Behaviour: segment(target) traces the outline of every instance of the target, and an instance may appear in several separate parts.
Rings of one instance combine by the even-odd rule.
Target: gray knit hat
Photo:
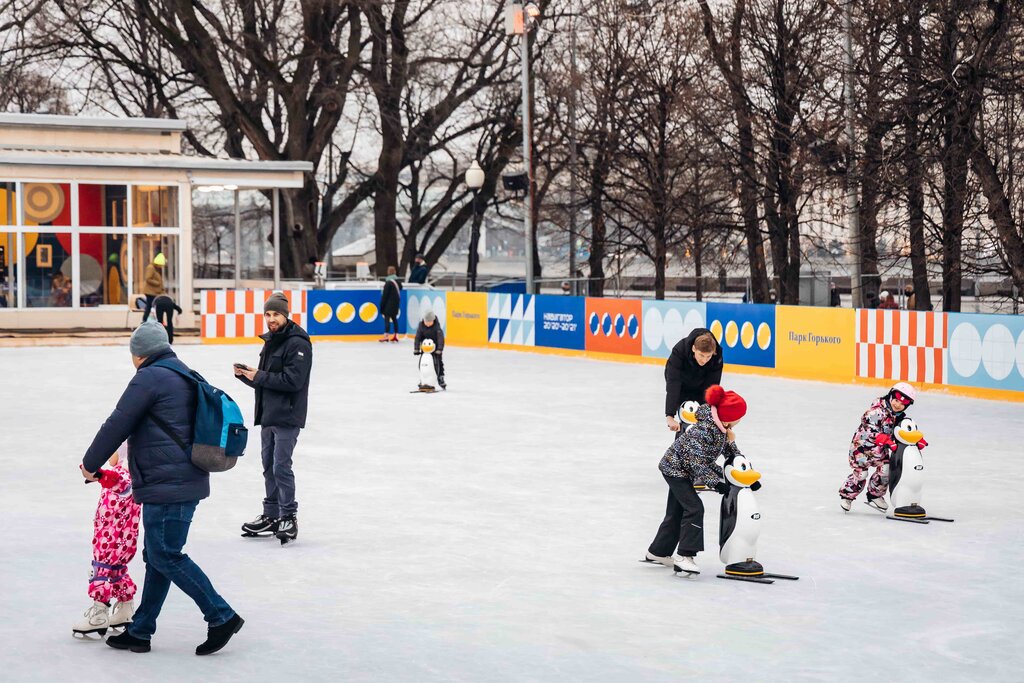
[[[284,294],[280,292],[275,292],[267,299],[264,305],[264,313],[275,311],[287,317],[289,314],[289,304],[288,300]]]
[[[167,333],[163,325],[154,321],[148,321],[139,326],[131,335],[129,347],[132,355],[138,357],[147,358],[160,352],[170,349]]]
[[[423,317],[424,321],[429,322],[434,322],[436,319],[436,314],[432,310],[428,310]]]

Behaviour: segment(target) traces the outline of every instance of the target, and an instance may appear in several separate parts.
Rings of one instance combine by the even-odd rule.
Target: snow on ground
[[[739,445],[763,474],[761,560],[769,571],[801,575],[799,582],[753,585],[717,579],[718,495],[705,493],[707,551],[697,558],[705,573],[694,581],[639,561],[662,518],[667,490],[656,465],[671,436],[664,428],[662,367],[510,352],[452,348],[445,354],[451,391],[435,396],[408,394],[417,378],[409,341],[398,345],[321,343],[316,346],[310,417],[296,452],[301,540],[293,547],[239,537],[238,525],[259,513],[262,489],[256,429],[242,465],[213,479],[213,494],[197,511],[187,549],[247,624],[223,652],[204,659],[192,653],[206,633],[199,611],[173,587],[149,655],[133,654],[71,639],[70,626],[85,608],[92,517],[98,489],[82,485],[76,464],[134,370],[124,347],[2,349],[3,499],[7,512],[0,580],[8,589],[0,629],[4,682],[86,680],[108,675],[143,681],[223,681],[666,681],[697,677],[709,681],[897,680],[902,681],[1019,681],[1024,655],[1018,643],[1024,600],[1020,457],[1024,434],[1023,406],[925,393],[912,410],[930,443],[924,505],[933,513],[956,517],[955,524],[914,525],[886,520],[859,502],[845,515],[835,493],[845,476],[848,441],[875,389],[729,374],[724,384],[746,396],[751,412],[737,431]],[[256,346],[182,346],[182,358],[240,401],[251,420],[252,392],[229,377],[232,361],[255,362]],[[140,586],[144,572],[140,551],[131,568]]]

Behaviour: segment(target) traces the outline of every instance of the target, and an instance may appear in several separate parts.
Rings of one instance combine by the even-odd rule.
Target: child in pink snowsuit
[[[75,634],[104,633],[107,628],[123,627],[130,622],[134,612],[133,598],[136,592],[136,585],[128,573],[128,564],[136,554],[141,506],[133,500],[132,483],[126,460],[126,449],[123,445],[108,461],[108,467],[96,473],[102,488],[94,519],[92,570],[88,587],[88,595],[95,602],[84,615],[85,619],[74,627]],[[113,612],[108,614],[111,601],[116,601]]]
[[[890,444],[894,444],[892,434],[896,424],[902,417],[905,410],[914,402],[916,393],[912,386],[904,382],[899,382],[886,395],[875,400],[862,417],[860,425],[853,438],[848,457],[852,471],[839,491],[843,510],[850,511],[853,502],[867,484],[868,503],[883,511],[888,508],[884,496],[888,482],[887,468],[890,452]],[[875,470],[868,480],[868,472],[871,467]]]

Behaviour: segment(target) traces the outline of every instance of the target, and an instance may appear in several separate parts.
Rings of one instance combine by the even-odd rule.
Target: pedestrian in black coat
[[[724,362],[721,346],[710,331],[705,328],[697,328],[675,345],[665,366],[666,395],[665,404],[666,424],[671,431],[678,432],[681,426],[675,416],[681,404],[686,401],[704,402],[706,390],[713,385],[720,384]]]
[[[184,311],[176,304],[172,298],[166,295],[161,295],[156,297],[153,303],[153,307],[156,313],[156,320],[166,328],[169,343],[173,345],[174,335],[174,313],[180,314]]]
[[[266,302],[264,315],[269,331],[260,337],[264,340],[258,370],[240,364],[235,366],[235,375],[239,380],[255,389],[255,423],[261,426],[262,460],[266,496],[263,501],[263,513],[252,522],[243,525],[243,533],[254,536],[274,533],[283,542],[294,541],[297,535],[295,479],[292,467],[292,456],[300,431],[306,424],[309,384],[312,362],[312,349],[309,335],[289,318],[289,302],[282,293],[273,293]]]
[[[389,266],[387,270],[387,276],[383,285],[379,305],[380,311],[384,321],[384,337],[379,341],[388,341],[397,342],[398,326],[397,319],[400,313],[401,301],[401,285],[397,278],[395,266]],[[389,331],[393,328],[393,332]]]
[[[426,283],[430,268],[426,265],[425,260],[422,254],[417,254],[414,260],[415,264],[411,271],[408,282],[412,284],[422,284]]]

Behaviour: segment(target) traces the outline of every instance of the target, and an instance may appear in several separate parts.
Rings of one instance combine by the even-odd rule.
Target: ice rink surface
[[[0,349],[5,525],[0,580],[6,588],[0,638],[3,681],[396,681],[1021,681],[1024,662],[1023,511],[1024,406],[925,393],[911,410],[929,442],[924,506],[934,514],[956,517],[956,523],[919,525],[888,521],[858,501],[849,515],[839,509],[837,490],[848,472],[845,455],[857,421],[879,389],[732,374],[722,384],[745,395],[750,412],[737,430],[738,445],[763,475],[760,559],[768,571],[801,575],[799,582],[753,585],[718,579],[718,494],[704,494],[706,551],[697,557],[704,572],[698,579],[677,578],[670,569],[638,563],[661,520],[668,490],[656,466],[671,437],[663,423],[662,367],[512,352],[450,348],[445,355],[450,391],[439,395],[410,394],[417,377],[409,340],[399,344],[317,343],[308,423],[296,450],[300,536],[294,547],[240,537],[238,526],[262,511],[258,429],[251,430],[249,452],[233,471],[213,476],[213,495],[198,507],[187,549],[247,624],[222,653],[201,659],[192,653],[207,628],[195,604],[173,587],[148,654],[134,654],[71,638],[71,625],[87,607],[91,524],[99,489],[83,485],[76,465],[134,371],[126,347]],[[232,361],[255,363],[258,346],[182,346],[181,358],[237,398],[251,424],[252,392],[229,375]],[[141,587],[144,572],[141,550],[130,568]]]

